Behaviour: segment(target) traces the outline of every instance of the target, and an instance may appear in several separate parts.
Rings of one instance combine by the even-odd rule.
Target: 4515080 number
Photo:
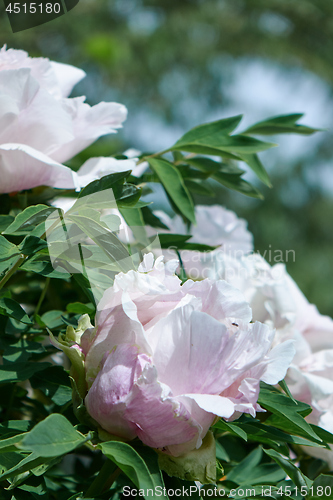
[[[26,3],[22,4],[18,2],[14,3],[10,3],[6,8],[6,12],[13,14],[21,14],[19,13],[28,14],[59,14],[61,10],[61,3]]]

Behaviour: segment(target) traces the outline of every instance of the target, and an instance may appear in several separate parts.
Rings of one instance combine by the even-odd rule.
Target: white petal
[[[186,394],[183,396],[192,399],[197,403],[199,407],[208,412],[221,417],[226,418],[230,418],[235,410],[235,404],[227,398],[218,395],[196,394]]]
[[[69,96],[74,86],[86,76],[86,73],[82,70],[73,66],[66,64],[51,61],[51,65],[56,77],[57,81],[59,85],[60,92],[62,97],[66,97]]]
[[[36,150],[28,146],[20,144],[2,144],[0,147],[0,172],[1,176],[0,193],[8,193],[28,189],[41,185],[45,185],[58,188],[69,189],[76,188],[78,183],[76,173],[69,168],[62,165]]]
[[[268,384],[273,385],[277,384],[279,381],[283,380],[290,365],[294,357],[296,351],[293,340],[290,340],[278,345],[272,349],[269,353],[268,357],[269,359],[265,373],[262,377],[261,380]]]

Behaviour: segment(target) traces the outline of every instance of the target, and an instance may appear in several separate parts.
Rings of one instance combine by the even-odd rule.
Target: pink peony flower
[[[85,357],[85,369],[88,391],[85,401],[88,412],[106,431],[127,440],[138,437],[147,445],[177,456],[200,447],[203,439],[216,418],[234,419],[244,412],[254,415],[261,409],[257,403],[260,380],[274,385],[283,378],[294,354],[292,342],[286,342],[271,349],[275,331],[258,322],[251,324],[251,310],[241,293],[223,281],[204,280],[199,282],[187,281],[183,286],[174,272],[179,262],[171,261],[164,265],[161,257],[154,262],[153,254],[147,254],[138,271],[117,274],[113,287],[106,291],[98,306],[95,328],[87,330],[80,339],[80,346]]]
[[[64,97],[71,92],[73,86],[84,77],[84,72],[71,66],[54,63],[42,58],[32,59],[24,51],[8,50],[4,47],[0,52],[0,186],[0,194],[46,185],[58,188],[80,188],[76,173],[62,164],[90,145],[100,136],[115,132],[126,118],[126,107],[116,103],[100,103],[92,108],[84,102],[84,97],[71,99]]]

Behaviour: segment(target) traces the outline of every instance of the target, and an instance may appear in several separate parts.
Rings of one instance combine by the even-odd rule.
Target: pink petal
[[[84,350],[87,354],[85,363],[88,385],[93,380],[101,366],[105,352],[109,352],[119,345],[126,344],[139,346],[149,354],[149,348],[142,325],[137,321],[135,321],[124,314],[121,306],[103,311],[102,320],[98,322],[98,327],[93,338],[91,338],[91,332],[83,335],[81,342]]]
[[[190,413],[183,403],[172,397],[169,388],[160,383],[157,379],[156,369],[152,366],[146,366],[140,378],[134,386],[131,400],[127,405],[125,414],[126,418],[137,426],[137,435],[145,444],[152,447],[165,449],[170,445],[176,445],[188,442],[193,440],[197,442],[201,430],[201,426],[193,420]]]
[[[141,372],[141,363],[144,363],[148,358],[144,356],[138,356],[138,349],[134,346],[126,346],[122,345],[113,349],[107,357],[102,369],[97,376],[85,399],[85,404],[90,415],[106,430],[112,434],[131,440],[136,436],[136,425],[131,423],[124,415],[131,393],[134,381]]]

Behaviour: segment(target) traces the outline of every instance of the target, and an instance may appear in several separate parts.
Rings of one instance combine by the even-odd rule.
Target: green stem
[[[150,158],[154,158],[160,156],[161,156],[166,153],[170,151],[170,149],[168,149],[151,155],[145,156],[138,161],[137,164],[138,165],[142,163],[148,159]]]
[[[184,265],[180,254],[179,250],[176,250],[177,255],[179,260],[180,267],[180,271],[179,276],[182,282],[184,283],[187,279],[187,277]]]
[[[26,259],[26,256],[22,254],[21,254],[17,261],[15,263],[12,267],[5,275],[0,282],[0,289],[4,288],[3,287],[6,283],[21,265],[22,264],[23,264]]]
[[[50,277],[47,277],[42,292],[35,310],[35,313],[33,314],[37,315],[39,311],[45,297],[50,281]]]
[[[86,492],[83,498],[94,498],[103,492],[107,487],[109,490],[113,483],[120,473],[122,471],[109,459],[107,459],[97,476]]]

